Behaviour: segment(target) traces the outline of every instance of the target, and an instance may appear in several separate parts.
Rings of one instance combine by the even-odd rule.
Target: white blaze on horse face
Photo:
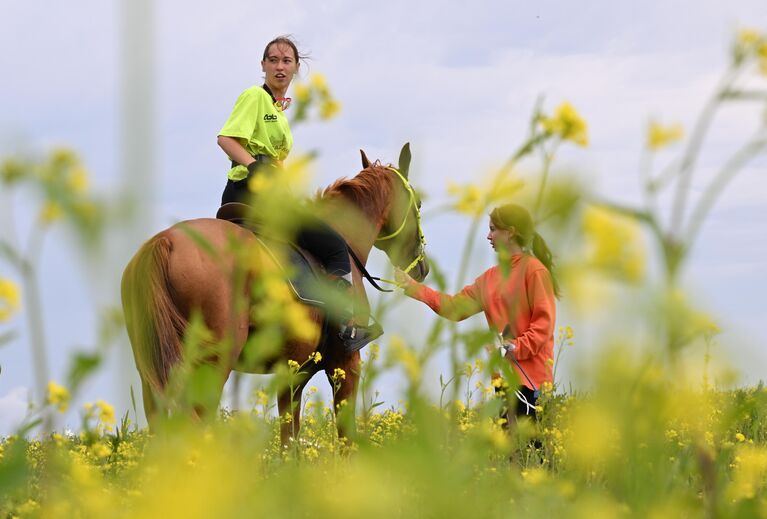
[[[266,59],[261,62],[262,66],[262,70],[265,74],[265,82],[267,85],[277,97],[282,97],[285,93],[299,67],[299,63],[297,62],[292,48],[286,44],[279,43],[272,44],[268,50]]]

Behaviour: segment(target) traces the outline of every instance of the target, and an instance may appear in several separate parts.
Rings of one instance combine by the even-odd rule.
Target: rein
[[[421,224],[420,212],[416,204],[416,196],[412,187],[404,176],[396,169],[387,165],[387,169],[394,172],[403,183],[410,196],[408,207],[402,222],[397,229],[397,230],[390,234],[376,239],[376,242],[388,240],[397,237],[403,230],[406,224],[411,208],[415,209],[415,215],[420,244],[419,253],[413,261],[403,271],[407,273],[415,267],[419,262],[425,258],[425,247],[426,243]],[[361,274],[373,287],[382,292],[393,292],[393,290],[385,289],[375,282],[380,281],[398,286],[397,282],[377,277],[371,276],[362,263],[353,251],[349,249],[350,255],[355,263]]]

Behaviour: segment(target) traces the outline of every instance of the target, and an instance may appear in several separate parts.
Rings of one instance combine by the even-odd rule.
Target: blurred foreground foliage
[[[16,435],[0,442],[0,513],[8,517],[222,517],[270,513],[280,517],[439,516],[507,517],[510,513],[534,514],[557,513],[572,516],[763,516],[767,509],[767,391],[761,387],[730,391],[691,391],[674,383],[675,376],[660,369],[649,372],[626,349],[616,348],[601,361],[598,390],[587,398],[545,393],[537,422],[521,422],[509,432],[498,418],[499,399],[480,395],[468,408],[463,402],[448,403],[442,410],[418,396],[409,400],[406,410],[375,411],[358,418],[356,437],[339,442],[331,409],[316,398],[307,398],[301,433],[286,451],[279,445],[279,418],[259,408],[257,396],[251,412],[222,412],[222,419],[203,425],[170,420],[153,436],[133,426],[127,416],[119,424],[97,404],[83,412],[83,430],[31,440]]]

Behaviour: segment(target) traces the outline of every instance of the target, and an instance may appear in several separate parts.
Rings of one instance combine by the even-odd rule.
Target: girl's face
[[[496,228],[492,221],[489,224],[489,232],[487,236],[487,239],[490,243],[493,249],[497,251],[504,250],[508,250],[511,245],[514,233],[514,229],[507,230]]]
[[[298,69],[299,65],[295,58],[293,50],[288,44],[276,43],[271,45],[267,52],[267,57],[262,62],[262,69],[265,74],[265,82],[270,89],[284,92],[288,87]]]

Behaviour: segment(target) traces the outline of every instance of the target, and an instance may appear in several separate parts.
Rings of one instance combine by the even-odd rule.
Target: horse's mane
[[[389,173],[387,167],[376,161],[351,179],[344,177],[336,181],[318,194],[318,199],[328,201],[340,198],[344,198],[349,202],[356,206],[375,224],[382,224],[385,217],[388,213],[392,200],[392,177]]]

